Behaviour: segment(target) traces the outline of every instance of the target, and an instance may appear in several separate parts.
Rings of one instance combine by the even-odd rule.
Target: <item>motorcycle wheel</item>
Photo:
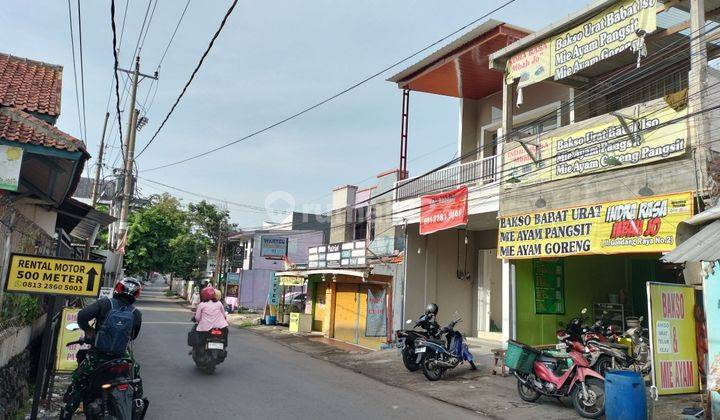
[[[411,372],[414,372],[420,369],[422,363],[417,363],[417,357],[414,351],[414,347],[409,347],[409,346],[402,350],[402,357],[403,363],[407,370]]]
[[[517,387],[518,393],[520,397],[523,401],[530,402],[535,402],[540,398],[541,394],[536,390],[530,386],[525,384],[518,379],[517,383]]]
[[[596,419],[602,417],[605,411],[605,399],[604,384],[600,379],[589,377],[591,378],[586,378],[585,383],[587,390],[588,398],[584,400],[583,396],[581,384],[578,384],[575,388],[573,396],[573,404],[576,411],[579,415],[585,418]]]
[[[440,367],[436,365],[434,367],[433,365],[435,361],[434,357],[430,356],[426,356],[422,364],[424,376],[430,381],[436,381],[441,379],[445,372],[446,368]]]
[[[214,363],[208,363],[204,365],[199,368],[206,374],[210,375],[214,373],[216,366],[216,364]]]
[[[611,357],[607,356],[601,356],[597,361],[593,369],[602,376],[605,377],[607,371],[613,369],[613,361]]]

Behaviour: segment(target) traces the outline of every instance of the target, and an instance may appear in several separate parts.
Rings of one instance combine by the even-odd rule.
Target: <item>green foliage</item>
[[[7,294],[3,306],[2,317],[0,317],[3,320],[7,320],[15,318],[19,318],[22,324],[29,324],[35,320],[41,314],[41,308],[37,297],[26,294],[13,294]]]
[[[108,241],[109,229],[107,226],[104,230],[99,231],[95,241],[95,245],[100,249],[107,249]],[[109,209],[107,205],[100,204],[96,206],[96,211],[104,213],[109,214]]]
[[[208,248],[216,246],[219,235],[226,235],[234,226],[228,223],[229,212],[220,210],[215,206],[204,201],[196,204],[190,204],[186,211],[175,197],[166,193],[151,197],[147,206],[134,210],[129,219],[128,238],[125,257],[125,269],[131,276],[154,271],[164,273],[171,273],[188,280],[200,278],[206,266]]]

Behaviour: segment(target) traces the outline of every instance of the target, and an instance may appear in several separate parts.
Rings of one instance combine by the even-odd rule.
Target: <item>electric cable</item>
[[[72,16],[71,0],[68,0],[68,12],[70,33],[71,45],[73,64],[73,70],[75,90],[76,103],[78,120],[80,136],[83,137],[84,142],[84,133],[82,121],[81,105],[79,97],[79,89],[77,76],[76,61],[74,38],[74,27],[73,23]]]

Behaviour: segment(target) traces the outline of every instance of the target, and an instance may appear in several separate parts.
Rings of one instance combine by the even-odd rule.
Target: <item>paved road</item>
[[[166,298],[159,288],[146,288],[137,306],[143,311],[143,325],[141,335],[135,345],[135,354],[142,366],[142,374],[146,395],[151,399],[147,419],[201,419],[205,418],[260,419],[296,418],[315,419],[379,419],[383,418],[424,419],[461,419],[478,418],[472,412],[375,381],[362,375],[293,351],[248,331],[231,328],[228,359],[210,376],[197,371],[188,352],[186,333],[191,326],[189,321],[191,312]]]

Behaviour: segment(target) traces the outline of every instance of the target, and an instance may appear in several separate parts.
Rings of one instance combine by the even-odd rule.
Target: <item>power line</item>
[[[68,0],[68,12],[70,31],[71,44],[73,63],[73,68],[75,91],[77,111],[78,120],[80,135],[85,142],[85,137],[83,129],[81,109],[80,108],[80,104],[76,65],[75,47],[74,40],[74,27],[72,17],[71,1]]]
[[[82,99],[82,103],[83,123],[84,130],[83,134],[86,147],[88,146],[87,134],[86,111],[85,91],[84,80],[84,63],[83,52],[82,29],[82,22],[80,0],[77,0],[78,20],[79,49],[80,56],[81,78]]]
[[[241,138],[203,152],[178,161],[145,170],[150,171],[177,165],[202,157],[254,137],[296,118],[317,108],[343,95],[372,80],[412,58],[443,42],[449,38],[459,33],[483,19],[515,2],[517,0],[509,0],[499,6],[460,28],[406,57],[401,59],[390,65],[331,96],[304,109],[265,127]]]
[[[158,71],[159,70],[170,47],[182,22],[188,8],[191,0],[187,0],[187,1],[181,14],[171,36],[165,48],[157,66]]]
[[[233,0],[233,2],[227,11],[222,20],[219,27],[216,31],[211,40],[192,73],[189,79],[185,85],[166,116],[149,141],[138,154],[138,158],[152,143],[164,126],[174,111],[198,72],[207,56],[211,50],[216,40],[222,31],[228,19],[235,7],[238,0]]]
[[[120,109],[119,80],[118,82],[118,69],[119,65],[118,58],[118,51],[116,47],[116,36],[115,13],[115,0],[111,0],[111,24],[113,36],[113,45],[114,67],[113,71],[114,73],[115,85],[116,107],[116,111],[118,126],[118,130],[120,142],[120,149],[122,150],[123,139],[122,134],[122,129]]]

